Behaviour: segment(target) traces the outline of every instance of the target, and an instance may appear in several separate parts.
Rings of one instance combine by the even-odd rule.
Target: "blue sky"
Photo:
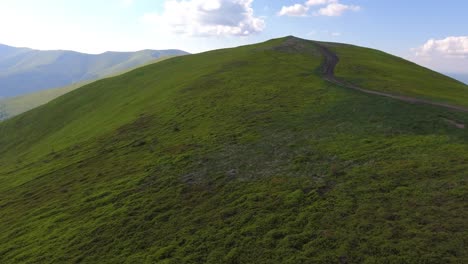
[[[0,43],[15,46],[23,46],[40,49],[66,49],[92,53],[98,53],[109,50],[124,51],[130,50],[176,48],[192,52],[197,52],[258,42],[272,38],[290,35],[311,39],[350,43],[382,50],[408,59],[443,72],[468,72],[468,1],[464,0],[410,0],[252,0],[119,0],[88,0],[74,1],[52,0],[0,0]]]

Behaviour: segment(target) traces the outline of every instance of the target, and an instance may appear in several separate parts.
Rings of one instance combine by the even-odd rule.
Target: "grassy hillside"
[[[361,93],[329,84],[321,78],[322,57],[314,42],[285,38],[248,46],[174,58],[84,86],[34,110],[0,123],[0,262],[5,263],[385,263],[462,263],[467,260],[466,179],[468,168],[468,133],[451,122],[468,123],[468,115],[429,106],[415,105]],[[446,79],[447,85],[453,84],[451,79]]]
[[[78,88],[82,86],[87,83],[77,83],[68,86],[57,88],[49,89],[20,96],[10,98],[0,99],[0,121],[6,119],[10,118],[19,114],[23,113],[36,107],[44,104],[62,95]]]
[[[335,74],[337,77],[367,89],[388,92],[395,94],[413,96],[442,102],[451,103],[462,106],[468,106],[468,85],[450,78],[446,76],[419,66],[413,63],[377,50],[369,49],[350,45],[328,44],[328,47],[336,53],[340,59],[340,63],[336,67]]]
[[[183,55],[188,53],[178,50],[145,50],[134,52],[107,52],[95,55],[91,54],[85,54],[72,51],[56,50],[44,51],[22,48],[16,48],[3,45],[0,45],[0,97],[10,97],[47,89],[67,86],[75,83],[97,79],[139,66],[143,65],[158,58],[170,56]]]
[[[48,89],[15,97],[0,99],[0,121],[15,116],[44,104],[60,96],[78,88],[93,81],[89,80],[91,81],[81,82],[70,85],[64,87]],[[133,70],[129,69],[123,71],[120,69],[124,69],[130,65],[121,65],[114,68],[114,67],[108,70],[109,76],[103,76],[103,78],[115,76]],[[155,63],[166,59],[171,57],[163,57],[143,64],[145,65]]]

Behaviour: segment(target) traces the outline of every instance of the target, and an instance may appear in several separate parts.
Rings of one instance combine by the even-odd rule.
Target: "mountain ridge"
[[[18,47],[10,45],[0,43],[0,49],[22,50],[28,51],[32,51],[55,52],[66,52],[77,53],[82,55],[86,55],[95,56],[102,55],[108,53],[135,53],[147,51],[169,51],[167,50],[183,51],[179,49],[162,49],[158,50],[152,49],[145,49],[130,51],[124,51],[110,50],[102,52],[96,53],[90,53],[84,52],[68,49],[38,49],[26,47]],[[188,51],[187,54],[189,54]]]
[[[350,83],[347,83],[337,78],[334,73],[336,67],[339,62],[339,57],[324,46],[318,43],[318,45],[322,53],[325,57],[325,62],[323,65],[324,70],[323,73],[326,80],[345,87],[359,91],[365,93],[381,96],[387,97],[406,102],[411,103],[425,104],[437,106],[442,107],[449,109],[468,113],[468,107],[466,107],[427,100],[418,98],[393,94],[365,89],[357,86]],[[455,82],[459,80],[454,79]]]
[[[164,50],[144,50],[133,52],[117,52],[113,51],[96,54],[89,54],[65,50],[37,50],[25,48],[19,48],[3,45],[0,54],[0,97],[7,97],[15,96],[31,92],[45,89],[56,88],[72,84],[78,82],[101,78],[107,75],[119,72],[148,62],[163,57],[189,54],[183,51],[174,49]]]

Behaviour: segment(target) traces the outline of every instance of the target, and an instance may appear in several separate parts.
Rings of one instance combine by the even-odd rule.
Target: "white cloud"
[[[459,73],[468,74],[468,36],[451,36],[441,39],[430,39],[420,46],[416,48],[412,49],[412,55],[409,56],[408,59],[432,69],[434,69],[440,72],[453,73]]]
[[[304,16],[306,15],[309,8],[307,6],[299,4],[295,4],[291,6],[283,6],[279,13],[277,14],[280,16]]]
[[[260,32],[265,28],[265,23],[262,18],[254,16],[254,11],[251,6],[253,0],[184,0],[180,1],[176,0],[167,0],[164,5],[164,10],[161,14],[157,13],[148,13],[143,16],[142,20],[156,27],[165,29],[173,33],[191,36],[224,36],[228,35],[241,36],[245,36]]]
[[[447,57],[464,58],[468,58],[468,36],[453,36],[442,39],[430,39],[424,44],[418,48],[414,49],[417,56],[437,57],[438,56]]]
[[[337,0],[309,0],[304,4],[307,6],[326,5],[324,4],[335,3],[339,1]]]
[[[333,32],[332,31],[331,36],[336,37],[337,37],[341,36],[341,33],[339,32]]]
[[[296,4],[289,6],[283,6],[281,10],[278,13],[279,16],[306,16],[310,8],[314,6],[325,6],[312,13],[316,16],[340,16],[346,11],[359,11],[361,6],[351,5],[347,5],[339,3],[339,0],[309,0],[302,4]]]
[[[346,5],[335,2],[336,3],[331,3],[326,6],[326,7],[319,9],[316,15],[329,16],[340,16],[346,11],[359,11],[360,7],[359,6],[351,5]]]

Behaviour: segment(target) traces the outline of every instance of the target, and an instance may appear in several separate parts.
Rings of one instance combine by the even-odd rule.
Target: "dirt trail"
[[[449,109],[468,113],[468,107],[457,106],[439,102],[435,102],[428,100],[405,96],[395,95],[387,93],[364,89],[359,87],[352,84],[347,83],[335,77],[334,72],[335,67],[339,61],[339,57],[324,46],[318,43],[316,44],[320,51],[325,57],[325,61],[323,65],[323,69],[324,79],[331,82],[344,87],[352,89],[369,94],[383,96],[411,103],[424,104],[442,107]]]

